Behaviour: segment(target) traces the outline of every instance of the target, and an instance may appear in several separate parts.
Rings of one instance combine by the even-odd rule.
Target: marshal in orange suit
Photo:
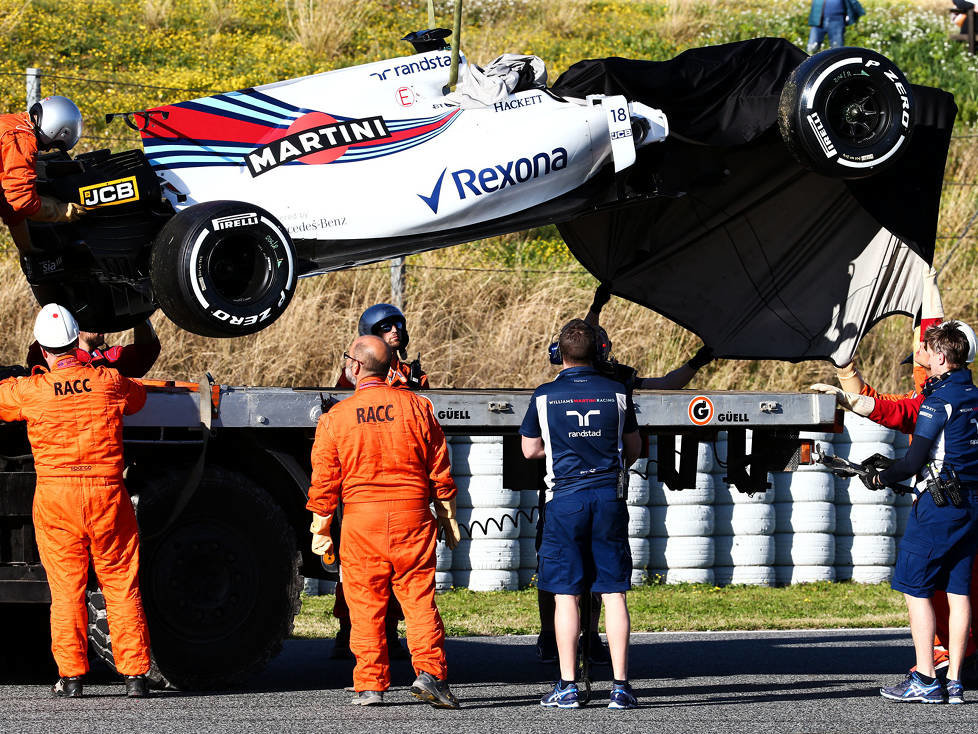
[[[391,360],[390,347],[378,336],[368,335],[357,338],[344,356],[347,375],[357,390],[319,419],[312,454],[312,480],[307,507],[312,513],[312,550],[321,555],[331,551],[330,522],[340,500],[343,504],[340,551],[342,575],[352,623],[350,646],[355,656],[354,684],[356,705],[380,704],[391,682],[384,622],[391,587],[402,607],[406,621],[408,646],[417,677],[411,691],[418,698],[440,708],[458,708],[458,702],[448,687],[444,643],[444,626],[435,602],[435,550],[438,525],[443,526],[449,546],[454,547],[460,535],[455,517],[456,486],[451,476],[446,440],[427,399],[385,383]],[[428,505],[434,502],[437,522]]]
[[[33,508],[36,541],[50,587],[52,649],[61,677],[52,690],[57,696],[78,697],[83,694],[82,677],[88,670],[87,611],[85,596],[90,559],[103,590],[117,671],[125,677],[127,697],[140,698],[148,695],[146,675],[150,666],[149,637],[138,585],[138,531],[134,511],[123,481],[122,416],[140,411],[146,400],[145,387],[109,368],[80,363],[76,356],[78,326],[72,315],[60,305],[48,304],[38,315],[34,331],[50,370],[37,367],[33,376],[6,380],[0,386],[0,421],[26,421],[37,477]]]

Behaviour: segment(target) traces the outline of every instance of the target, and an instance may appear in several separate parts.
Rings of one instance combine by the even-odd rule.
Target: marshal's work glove
[[[456,548],[461,538],[460,531],[456,518],[456,500],[454,497],[447,500],[435,498],[433,502],[439,527],[444,531],[445,542],[452,551]]]
[[[333,547],[333,543],[330,533],[330,527],[332,515],[325,516],[313,513],[313,519],[309,529],[312,534],[312,539],[311,548],[313,553],[320,556],[332,555]]]
[[[847,392],[857,394],[859,393],[864,383],[861,375],[852,361],[841,367],[836,368],[836,374],[842,389]]]
[[[53,197],[41,196],[41,207],[37,212],[29,217],[33,221],[54,223],[73,222],[77,220],[83,215],[88,212],[88,208],[82,205],[71,202],[64,202]]]
[[[868,417],[875,410],[875,398],[865,395],[860,395],[845,391],[837,387],[822,383],[814,383],[809,389],[826,394],[835,395],[838,405],[844,409],[864,417]]]
[[[859,463],[866,471],[865,475],[860,475],[860,479],[867,488],[874,491],[880,490],[886,488],[879,476],[881,472],[893,464],[894,460],[877,453]]]
[[[713,360],[714,356],[712,348],[705,345],[703,345],[687,363],[688,366],[695,371],[701,368]]]
[[[599,315],[604,305],[608,303],[611,297],[610,284],[605,283],[601,283],[595,291],[593,300],[589,311]]]

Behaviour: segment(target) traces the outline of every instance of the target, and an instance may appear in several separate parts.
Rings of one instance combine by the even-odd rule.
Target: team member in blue
[[[965,334],[951,321],[926,329],[923,352],[929,376],[923,390],[925,398],[917,418],[911,447],[902,459],[883,471],[871,473],[865,480],[872,489],[899,483],[915,474],[940,477],[945,489],[943,507],[937,504],[932,493],[919,484],[908,524],[900,546],[891,587],[905,594],[916,655],[916,669],[902,683],[881,689],[881,695],[892,700],[931,703],[964,703],[960,671],[970,624],[970,583],[973,558],[978,547],[978,413],[978,390],[965,366],[969,347]],[[936,676],[932,648],[935,629],[935,615],[931,599],[935,589],[946,590],[950,611],[949,620],[950,638],[946,690]],[[955,491],[954,474],[961,486]],[[960,495],[960,502],[954,503],[954,494]]]
[[[627,672],[630,621],[626,600],[632,566],[627,537],[627,508],[618,491],[619,479],[640,453],[640,439],[634,410],[623,384],[603,376],[594,368],[598,355],[595,329],[578,318],[564,326],[558,340],[562,369],[554,381],[536,388],[520,430],[524,455],[527,459],[546,458],[547,506],[539,561],[538,588],[555,594],[555,623],[561,679],[555,684],[554,690],[540,701],[544,707],[579,708],[576,680],[576,656],[580,625],[579,597],[583,593],[601,593],[605,604],[606,626],[614,680],[608,708],[621,709],[633,708],[638,704],[628,683]]]

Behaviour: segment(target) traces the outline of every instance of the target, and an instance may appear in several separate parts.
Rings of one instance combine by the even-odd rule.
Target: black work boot
[[[129,698],[146,698],[150,696],[147,679],[145,675],[136,675],[134,676],[125,676],[125,682],[126,696]]]
[[[83,696],[83,689],[82,676],[73,676],[69,677],[61,677],[51,688],[52,694],[59,697],[70,697],[75,698]]]
[[[418,699],[424,701],[437,708],[459,709],[460,705],[457,699],[450,690],[447,681],[439,679],[427,672],[422,671],[412,685],[411,692]]]

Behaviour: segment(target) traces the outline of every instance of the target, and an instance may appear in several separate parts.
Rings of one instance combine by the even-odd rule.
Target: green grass
[[[673,631],[797,629],[906,626],[907,616],[902,596],[885,584],[875,585],[824,582],[776,588],[749,586],[718,587],[696,584],[642,586],[628,594],[633,631]],[[539,631],[536,589],[512,592],[475,592],[460,588],[440,595],[436,601],[450,636],[478,635],[534,634]],[[331,614],[334,596],[303,597],[302,610],[296,619],[294,637],[319,638],[335,635],[337,623]]]

